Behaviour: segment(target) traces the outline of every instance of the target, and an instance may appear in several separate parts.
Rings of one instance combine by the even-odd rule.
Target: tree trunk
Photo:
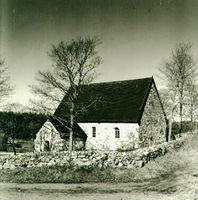
[[[12,146],[14,154],[14,155],[18,154],[16,152],[15,143],[13,141]]]
[[[181,137],[182,129],[182,124],[183,118],[182,120],[183,114],[183,106],[181,101],[180,103],[180,122],[179,133],[179,137]]]
[[[172,117],[170,117],[169,122],[168,136],[168,142],[171,141],[172,131]]]
[[[191,102],[190,109],[190,114],[191,128],[193,132],[195,129],[195,125],[194,118],[193,113],[194,115],[193,109],[193,105]]]
[[[12,146],[14,154],[15,156],[16,154],[15,141],[15,135],[13,129],[13,124],[11,127],[11,140],[10,138]],[[13,119],[12,117],[12,121],[13,123]]]
[[[74,118],[74,104],[75,103],[71,102],[70,117],[70,128],[69,143],[69,151],[72,152],[73,148],[73,132]]]
[[[16,154],[15,141],[14,136],[10,139],[11,141],[9,142],[11,142],[14,154],[15,156]]]

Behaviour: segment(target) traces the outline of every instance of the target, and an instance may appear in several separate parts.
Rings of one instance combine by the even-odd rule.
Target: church
[[[155,145],[166,141],[166,134],[167,121],[163,106],[155,83],[153,77],[149,77],[147,78],[119,81],[95,83],[83,86],[82,91],[78,98],[77,108],[83,111],[75,117],[74,134],[74,150],[88,149],[109,150],[129,150]],[[63,151],[68,149],[69,133],[68,129],[57,121],[55,116],[55,118],[46,122],[45,123],[38,132],[34,143],[36,152],[49,151]],[[65,103],[63,98],[54,115],[67,119],[66,118],[69,111]]]

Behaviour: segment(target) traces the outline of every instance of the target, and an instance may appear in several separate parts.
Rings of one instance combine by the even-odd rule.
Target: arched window
[[[116,127],[115,130],[115,138],[120,138],[120,132],[119,128]]]

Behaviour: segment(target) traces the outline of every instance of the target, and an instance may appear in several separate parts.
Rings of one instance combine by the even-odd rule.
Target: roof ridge
[[[105,83],[103,84],[108,83],[117,83],[131,81],[140,80],[149,79],[153,79],[153,76],[149,77],[142,78],[132,79],[121,80],[115,81],[106,81],[102,82],[90,83],[89,85],[101,84]]]

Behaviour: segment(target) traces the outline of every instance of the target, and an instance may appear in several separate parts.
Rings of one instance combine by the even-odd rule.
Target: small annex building
[[[42,126],[36,135],[36,139],[34,141],[34,148],[36,152],[52,151],[55,152],[68,150],[69,142],[69,130],[61,123],[57,120],[53,118],[50,118],[52,119],[46,121]],[[76,150],[81,150],[85,148],[85,144],[87,137],[87,136],[83,130],[79,127],[77,123],[75,123],[74,128],[74,142],[73,140],[74,144]]]
[[[135,149],[161,143],[166,141],[167,133],[167,119],[153,77],[148,78],[120,81],[97,83],[83,86],[77,102],[77,107],[79,110],[82,106],[85,109],[76,117],[75,122],[74,141],[76,150],[83,147],[86,149],[114,150],[123,149]],[[37,134],[35,141],[35,151],[43,151],[46,149],[53,151],[67,150],[68,146],[69,132],[55,122],[47,121]],[[65,97],[58,107],[54,115],[59,116],[65,116],[69,111],[64,102]]]

